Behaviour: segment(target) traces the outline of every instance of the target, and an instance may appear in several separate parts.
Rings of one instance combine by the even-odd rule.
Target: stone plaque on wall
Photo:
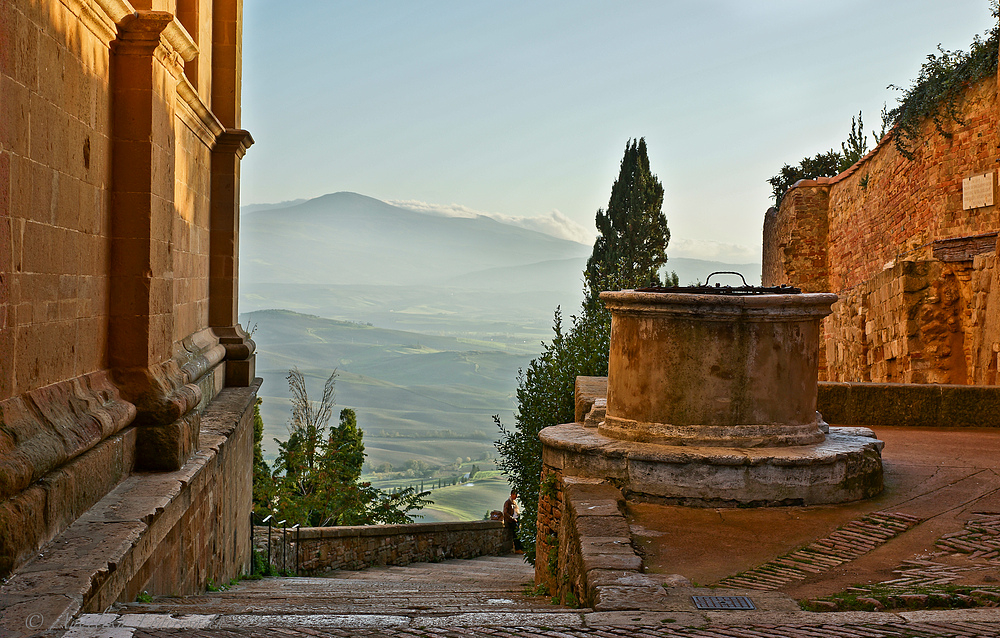
[[[993,176],[995,173],[991,172],[966,178],[963,181],[963,209],[966,210],[993,205],[994,201]]]

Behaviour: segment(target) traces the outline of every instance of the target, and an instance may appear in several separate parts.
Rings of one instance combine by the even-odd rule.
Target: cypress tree
[[[662,208],[664,192],[662,185],[650,169],[645,140],[641,138],[627,143],[619,174],[613,185],[607,209],[598,209],[596,216],[596,226],[599,233],[585,271],[587,304],[597,305],[599,293],[604,290],[614,290],[662,284],[658,272],[667,260],[666,249],[671,235]]]

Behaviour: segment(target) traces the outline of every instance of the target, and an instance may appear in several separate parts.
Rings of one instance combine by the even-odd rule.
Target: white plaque
[[[966,178],[963,181],[963,209],[966,210],[993,205],[994,201],[993,172],[991,172]]]

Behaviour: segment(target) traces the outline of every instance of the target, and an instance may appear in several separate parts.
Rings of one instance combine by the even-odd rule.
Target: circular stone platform
[[[761,448],[675,446],[614,439],[602,435],[595,428],[573,423],[546,428],[539,433],[543,446],[543,463],[565,475],[605,479],[620,487],[627,498],[650,498],[694,506],[727,506],[808,505],[841,503],[873,497],[882,491],[883,473],[880,453],[884,444],[867,428],[830,428],[825,440],[811,445]]]

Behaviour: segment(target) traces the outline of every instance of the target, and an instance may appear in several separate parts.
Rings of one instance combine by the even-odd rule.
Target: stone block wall
[[[558,591],[559,557],[560,535],[562,531],[562,519],[565,508],[562,470],[543,463],[541,478],[537,518],[535,568],[535,585],[545,584],[551,593]]]
[[[406,565],[417,562],[434,562],[447,559],[509,554],[513,548],[512,535],[498,520],[445,523],[420,523],[392,525],[286,529],[270,528],[270,562],[278,571],[305,575],[322,573],[337,569],[356,570],[375,565]],[[254,547],[261,556],[268,557],[268,526],[255,526],[254,531]]]
[[[652,578],[643,574],[642,560],[632,545],[630,528],[624,513],[626,503],[619,489],[601,480],[567,476],[556,479],[554,489],[559,495],[559,517],[553,517],[551,511],[543,514],[540,509],[539,523],[558,528],[558,540],[549,546],[550,557],[543,561],[541,553],[536,563],[536,583],[545,584],[549,592],[564,605],[589,607],[597,611],[615,611],[639,609],[662,609],[666,607],[667,595],[663,587]]]
[[[971,379],[975,352],[971,322],[974,315],[973,267],[936,261],[903,261],[877,274],[856,287],[842,292],[831,316],[824,324],[827,368],[826,379],[832,381],[907,383],[968,383]]]
[[[991,292],[1000,209],[995,205],[966,210],[962,206],[962,180],[968,176],[997,171],[997,79],[989,77],[968,89],[958,105],[962,123],[945,121],[947,136],[937,133],[933,122],[925,122],[912,160],[898,153],[891,133],[867,156],[837,177],[800,181],[786,193],[780,208],[767,211],[764,224],[763,284],[792,284],[810,292],[834,292],[842,297],[824,323],[824,347],[821,351],[820,378],[831,381],[969,384],[994,382],[1000,330],[987,330],[987,324],[1000,323],[1000,289]]]
[[[0,578],[14,573],[44,546],[86,517],[101,500],[138,471],[176,473],[206,455],[204,436],[213,437],[203,420],[225,387],[249,387],[254,378],[253,345],[237,323],[239,162],[253,138],[239,127],[241,1],[11,0],[0,3]],[[219,455],[199,476],[209,500],[177,514],[187,527],[220,533],[204,550],[195,536],[160,537],[173,557],[188,556],[181,572],[164,563],[148,576],[149,587],[189,589],[219,562],[221,572],[233,573],[233,542],[249,547],[246,531],[216,520],[238,490],[248,505],[249,456]],[[92,530],[113,530],[114,525],[95,525]]]
[[[113,22],[97,19],[84,21],[63,3],[13,0],[0,4],[0,96],[0,271],[0,362],[0,400],[105,368],[108,333],[107,313],[109,285],[111,107],[108,80]]]

